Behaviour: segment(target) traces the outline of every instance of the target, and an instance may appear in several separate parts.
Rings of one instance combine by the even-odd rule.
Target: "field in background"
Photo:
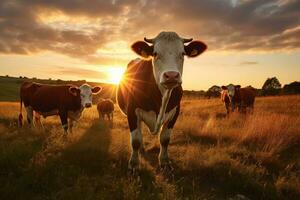
[[[71,81],[62,80],[58,79],[59,80],[44,79],[30,78],[26,78],[22,77],[22,78],[4,76],[0,76],[0,102],[2,101],[6,101],[15,102],[20,100],[19,93],[21,84],[26,81],[35,82],[43,84],[60,85],[65,85],[67,84],[79,86],[85,83],[86,83],[86,82],[85,80]],[[114,99],[115,95],[116,85],[109,84],[103,83],[88,82],[87,83],[92,86],[98,86],[102,87],[102,90],[100,94],[94,96],[93,100],[98,103],[99,98],[109,98]]]
[[[19,109],[19,103],[1,102],[0,108],[0,199],[207,199],[265,199],[300,199],[300,96],[282,96],[257,98],[254,114],[249,116],[233,114],[228,118],[224,115],[225,109],[219,99],[205,99],[199,100],[187,99],[182,102],[182,111],[173,132],[169,149],[169,154],[175,169],[173,178],[168,180],[156,171],[159,148],[157,138],[149,134],[145,128],[143,135],[146,152],[141,158],[141,172],[139,178],[133,178],[127,174],[127,163],[130,151],[129,140],[129,133],[125,117],[116,108],[114,124],[100,121],[95,107],[85,110],[84,114],[67,141],[62,140],[61,135],[63,131],[57,117],[49,117],[43,121],[45,130],[31,130],[26,127],[22,129],[18,128],[16,119]]]

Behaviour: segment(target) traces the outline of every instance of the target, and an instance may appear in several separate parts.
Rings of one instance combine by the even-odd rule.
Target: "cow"
[[[22,112],[22,104],[24,103],[27,115],[27,121],[30,127],[33,123],[33,114],[35,111],[35,117],[36,123],[40,123],[40,114],[45,118],[48,116],[58,115],[60,118],[63,128],[66,137],[68,131],[68,127],[70,128],[69,132],[72,132],[73,123],[79,119],[81,115],[84,108],[92,107],[92,95],[100,92],[102,88],[98,87],[92,87],[88,84],[84,84],[79,87],[70,85],[51,85],[41,84],[33,82],[25,82],[21,85],[20,92],[20,106],[19,123],[21,127],[23,119]],[[68,118],[69,120],[69,127],[68,124]]]
[[[161,169],[167,170],[171,169],[167,150],[170,139],[170,135],[180,111],[180,103],[183,91],[182,86],[182,77],[184,56],[191,57],[195,57],[206,51],[207,45],[200,41],[191,41],[194,39],[186,39],[179,37],[177,33],[173,32],[161,32],[155,38],[151,39],[144,38],[144,41],[137,41],[131,47],[134,52],[144,59],[137,58],[129,63],[117,90],[117,103],[123,113],[127,116],[130,132],[130,138],[132,150],[128,166],[131,171],[136,171],[139,167],[139,152],[143,147],[143,142],[141,128],[141,121],[146,124],[151,134],[155,135],[159,133],[160,151],[158,159]]]
[[[247,108],[249,108],[251,113],[253,112],[255,99],[256,93],[254,88],[248,86],[248,87],[243,88],[242,89],[240,85],[234,85],[233,87],[227,88],[228,92],[228,97],[229,97],[233,113],[236,110],[234,109],[238,109],[238,111],[242,113],[246,113],[247,112]],[[224,91],[222,87],[222,92]],[[225,85],[224,88],[225,90]]]
[[[105,115],[107,116],[108,120],[113,120],[114,104],[114,102],[110,99],[102,99],[104,100],[100,100],[100,101],[97,105],[97,109],[99,116],[100,120],[102,117],[103,121],[105,119]]]

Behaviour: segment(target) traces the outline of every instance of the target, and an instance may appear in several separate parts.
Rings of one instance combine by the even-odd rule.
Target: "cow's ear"
[[[226,90],[229,89],[225,86],[222,86],[221,88],[222,90]]]
[[[73,87],[69,87],[69,91],[73,96],[77,96],[78,94],[79,88],[75,87],[71,86]]]
[[[240,89],[241,87],[241,85],[235,85],[236,90],[237,89]]]
[[[153,46],[149,46],[146,42],[140,41],[138,41],[134,43],[131,47],[134,52],[139,55],[143,57],[144,58],[148,58],[153,55]]]
[[[101,89],[102,91],[102,88],[97,86],[92,88],[92,92],[93,94],[97,94],[100,93]]]
[[[188,57],[195,57],[199,55],[204,52],[207,48],[207,45],[204,43],[200,41],[194,41],[185,46],[184,47],[185,52]]]

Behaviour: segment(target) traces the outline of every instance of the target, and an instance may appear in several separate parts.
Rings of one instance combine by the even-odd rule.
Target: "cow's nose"
[[[173,71],[166,71],[168,72],[164,72],[163,76],[164,80],[164,82],[169,83],[178,83],[180,79],[180,75],[179,72]]]
[[[86,107],[88,108],[92,106],[92,104],[90,103],[86,103],[85,106]]]

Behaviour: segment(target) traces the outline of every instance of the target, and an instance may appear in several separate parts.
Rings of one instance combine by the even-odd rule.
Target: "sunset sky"
[[[0,0],[0,75],[23,76],[43,78],[80,80],[84,79],[99,82],[114,82],[113,74],[120,74],[124,69],[129,61],[137,57],[130,49],[130,45],[137,40],[141,40],[145,37],[155,37],[160,31],[174,31],[183,37],[190,37],[205,42],[209,49],[201,56],[185,60],[183,78],[183,89],[205,90],[214,85],[220,85],[232,83],[244,86],[250,85],[260,88],[268,77],[276,76],[283,85],[296,80],[300,81],[300,0],[294,0],[141,0],[137,1],[131,0],[76,0],[72,1],[64,0]]]

